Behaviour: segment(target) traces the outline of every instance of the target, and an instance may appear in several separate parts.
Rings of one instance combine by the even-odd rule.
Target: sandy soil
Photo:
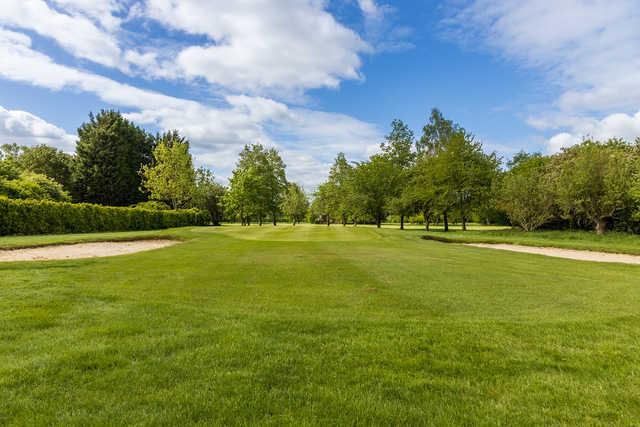
[[[589,261],[612,263],[640,264],[640,256],[636,255],[619,254],[580,250],[564,249],[548,247],[536,247],[519,245],[505,244],[489,244],[480,243],[476,244],[464,244],[470,246],[518,252],[535,254],[576,260]]]
[[[0,262],[21,261],[50,260],[59,260],[103,257],[126,254],[155,249],[162,248],[176,244],[177,242],[173,240],[141,240],[137,241],[116,242],[114,241],[106,242],[99,242],[46,246],[34,248],[4,250],[0,250]]]

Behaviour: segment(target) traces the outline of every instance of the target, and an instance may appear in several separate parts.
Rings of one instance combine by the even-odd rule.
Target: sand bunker
[[[25,261],[56,260],[79,259],[84,258],[103,257],[128,254],[167,247],[179,243],[174,240],[161,239],[155,240],[121,241],[121,242],[113,241],[57,245],[20,249],[0,250],[0,262]]]
[[[496,249],[501,250],[542,255],[576,260],[600,262],[613,263],[640,264],[640,256],[636,255],[619,254],[580,250],[564,249],[548,247],[536,247],[507,244],[490,244],[478,243],[476,244],[464,244],[467,246]]]

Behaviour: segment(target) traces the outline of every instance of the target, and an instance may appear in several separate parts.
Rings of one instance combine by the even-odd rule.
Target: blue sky
[[[633,141],[640,133],[640,7],[636,0],[601,1],[597,0],[530,1],[486,0],[406,1],[360,0],[248,0],[242,1],[152,0],[4,0],[0,13],[0,141],[31,145],[43,142],[73,152],[76,130],[90,112],[106,108],[118,109],[151,132],[177,128],[190,139],[197,163],[210,167],[224,183],[243,144],[257,142],[279,147],[287,164],[289,176],[310,190],[324,178],[337,151],[344,151],[351,160],[360,160],[375,152],[393,118],[405,120],[419,136],[431,108],[436,107],[475,134],[487,148],[507,158],[521,149],[553,153],[588,136],[596,138],[622,137]]]

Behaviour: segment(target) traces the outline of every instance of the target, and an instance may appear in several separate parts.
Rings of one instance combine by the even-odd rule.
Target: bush
[[[70,201],[71,199],[68,193],[63,189],[62,185],[50,178],[44,175],[31,172],[22,172],[14,179],[7,179],[0,176],[0,196],[4,196],[16,199],[31,199],[61,201]]]
[[[169,210],[171,209],[169,205],[163,202],[159,201],[151,200],[152,201],[141,202],[131,207],[138,208],[140,208],[150,210]]]
[[[169,228],[174,227],[207,225],[211,223],[210,213],[195,209],[170,211],[166,210],[153,210],[138,208],[112,207],[90,204],[77,204],[39,200],[28,200],[10,199],[0,196],[0,235],[23,234],[85,233],[93,232],[144,230]]]

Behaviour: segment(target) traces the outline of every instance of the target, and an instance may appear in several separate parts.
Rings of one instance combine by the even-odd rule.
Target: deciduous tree
[[[159,137],[157,144],[153,151],[153,162],[142,167],[141,173],[144,179],[143,184],[144,189],[148,191],[152,200],[164,201],[174,209],[185,207],[190,201],[193,195],[195,187],[195,175],[192,158],[189,149],[189,142],[176,131],[170,131]]]

